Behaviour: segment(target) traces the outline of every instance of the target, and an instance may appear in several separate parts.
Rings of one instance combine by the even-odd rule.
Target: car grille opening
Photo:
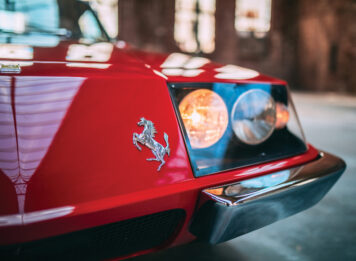
[[[75,259],[96,260],[122,256],[141,251],[162,246],[175,236],[179,231],[185,219],[185,211],[181,209],[175,209],[157,213],[92,228],[58,236],[18,245],[6,246],[0,247],[0,257],[18,258],[28,260],[62,260]]]

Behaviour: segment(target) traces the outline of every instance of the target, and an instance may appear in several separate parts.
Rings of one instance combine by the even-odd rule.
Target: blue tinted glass
[[[249,91],[258,90],[265,92],[268,96],[273,97],[273,101],[288,106],[288,96],[286,87],[282,85],[276,85],[256,83],[246,84],[216,83],[172,83],[170,89],[181,128],[184,135],[191,163],[195,176],[202,176],[222,171],[283,158],[299,154],[305,152],[307,148],[303,140],[290,131],[287,126],[280,129],[273,129],[269,136],[260,143],[252,145],[245,142],[238,138],[232,127],[231,118],[234,105],[241,96]],[[205,148],[194,148],[190,143],[189,138],[178,108],[181,101],[191,92],[199,89],[208,89],[213,91],[221,97],[225,103],[229,114],[229,123],[222,137],[217,142],[210,146]]]

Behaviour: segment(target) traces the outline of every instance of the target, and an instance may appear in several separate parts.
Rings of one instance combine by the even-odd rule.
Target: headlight
[[[199,89],[188,94],[179,104],[179,110],[192,147],[193,148],[206,148],[211,146],[217,142],[223,135],[228,125],[228,112],[224,100],[216,93],[207,89]]]
[[[307,149],[305,139],[288,90],[287,86],[278,84],[258,83],[196,83],[168,83],[173,104],[177,114],[179,124],[183,133],[194,175],[198,177],[231,169],[263,163],[304,153]]]
[[[275,129],[276,117],[276,105],[274,99],[266,91],[255,89],[257,90],[250,90],[242,94],[235,103],[232,110],[231,119],[233,129],[238,139],[247,144],[252,145],[259,144],[268,139]]]

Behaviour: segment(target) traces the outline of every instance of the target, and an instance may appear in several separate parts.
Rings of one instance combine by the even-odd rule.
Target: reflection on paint
[[[187,69],[197,69],[203,67],[204,65],[209,63],[210,61],[209,59],[202,57],[192,57],[184,64],[184,68]]]
[[[193,57],[185,54],[179,53],[173,53],[168,56],[160,66],[162,69],[162,73],[168,76],[196,77],[197,76],[204,72],[203,67],[207,64],[211,62],[209,59],[202,57]],[[215,69],[216,73],[214,77],[218,79],[237,80],[250,79],[258,76],[259,74],[257,71],[241,67],[234,65],[226,65]]]
[[[162,73],[169,76],[176,76],[191,77],[195,77],[201,74],[205,70],[197,69],[190,70],[176,69],[164,69],[163,68]]]
[[[32,66],[33,64],[33,62],[23,61],[12,61],[4,60],[0,60],[0,64],[11,65],[20,65],[22,67]]]
[[[116,47],[120,49],[123,49],[127,47],[128,46],[126,42],[121,40],[120,40],[116,42]]]
[[[157,75],[161,77],[166,80],[168,80],[167,76],[162,73],[158,71],[153,69],[152,71]]]
[[[106,69],[110,67],[111,65],[112,64],[102,63],[67,63],[66,66],[68,67],[85,68],[103,69]]]
[[[21,214],[8,215],[0,216],[0,227],[5,226],[24,225],[33,223],[52,219],[68,215],[74,211],[74,207],[72,206],[65,206],[67,207],[62,207],[32,212]]]
[[[71,61],[89,61],[102,62],[106,62],[110,59],[113,49],[113,45],[110,43],[103,42],[99,43],[96,43],[91,45],[77,44],[70,44],[67,53],[66,60]]]
[[[25,59],[25,60],[29,59],[33,59],[33,48],[27,45],[7,44],[0,44],[0,58],[7,59]]]
[[[175,68],[194,69],[198,69],[210,62],[210,60],[206,58],[202,57],[193,57],[185,54],[179,53],[171,53],[165,60],[161,65],[160,67],[165,69],[170,68]]]
[[[258,76],[259,74],[258,72],[253,70],[241,67],[234,65],[228,65],[221,67],[214,70],[218,73],[215,76],[215,78],[220,79],[230,79],[237,80],[250,79]]]
[[[161,65],[160,67],[163,68],[178,68],[183,67],[185,63],[189,60],[190,56],[188,55],[183,54],[179,53],[173,53],[169,55]]]
[[[243,172],[243,175],[247,175],[270,171],[280,168],[287,164],[287,161],[281,161],[283,162],[276,163],[272,163],[265,165],[264,164],[261,168],[260,166],[249,169],[248,170]]]
[[[182,69],[164,69],[163,68],[162,73],[169,76],[181,76],[184,72],[184,70]]]
[[[200,57],[194,57],[187,55],[179,53],[171,53],[165,60],[161,65],[163,75],[164,74],[170,76],[196,77],[201,74],[205,70],[199,69],[210,62],[210,60],[206,58]]]
[[[1,121],[0,128],[0,168],[5,175],[9,178],[15,188],[18,204],[19,214],[23,215],[25,211],[25,201],[27,190],[27,186],[31,178],[35,173],[40,163],[45,156],[53,140],[72,101],[84,80],[84,78],[66,77],[23,77],[25,76],[14,77],[13,83],[11,77],[0,76],[0,117]]]

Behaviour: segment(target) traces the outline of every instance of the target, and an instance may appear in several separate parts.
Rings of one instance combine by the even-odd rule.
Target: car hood
[[[0,45],[0,63],[13,63],[20,64],[22,71],[18,74],[0,74],[0,216],[0,226],[12,225],[14,215],[60,208],[59,215],[49,215],[51,218],[68,213],[78,205],[171,184],[190,180],[194,178],[167,86],[167,81],[203,82],[207,81],[240,82],[250,81],[263,82],[283,82],[250,70],[232,65],[222,65],[216,64],[205,58],[193,57],[183,54],[154,54],[135,50],[122,43],[100,43],[89,45],[71,42],[64,42],[54,47],[36,47],[4,44]],[[145,146],[141,152],[133,144],[133,134],[142,132],[143,128],[137,125],[142,116],[153,122],[157,131],[154,139],[165,147],[164,133],[168,134],[171,153],[161,171],[156,171],[159,163],[146,161],[153,156],[151,150]],[[48,218],[48,212],[46,213],[38,218]],[[8,216],[12,219],[3,218]]]
[[[14,225],[24,221],[17,216],[40,211],[45,211],[43,215],[35,215],[36,220],[56,217],[67,214],[79,205],[146,190],[192,179],[193,177],[184,143],[175,114],[165,79],[155,73],[143,63],[122,51],[116,55],[115,62],[79,62],[47,61],[35,59],[13,61],[21,64],[22,70],[19,74],[0,74],[0,226]],[[170,150],[170,155],[162,169],[158,172],[159,162],[145,160],[154,156],[149,148],[144,146],[140,152],[133,144],[133,133],[142,133],[143,128],[137,124],[142,116],[152,121],[157,132],[154,139],[165,147],[164,133],[167,133]],[[48,214],[52,209],[57,209],[56,214]]]

